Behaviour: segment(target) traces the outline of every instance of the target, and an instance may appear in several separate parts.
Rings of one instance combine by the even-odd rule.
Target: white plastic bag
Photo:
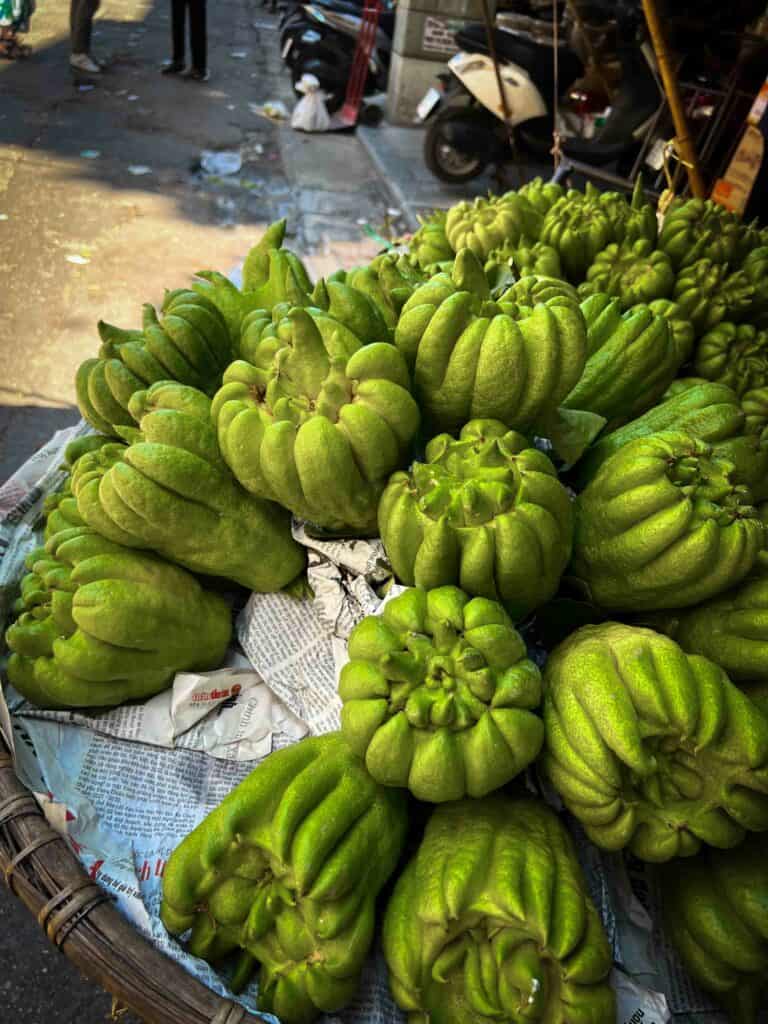
[[[320,89],[320,83],[314,75],[304,74],[295,88],[305,96],[297,103],[291,118],[291,128],[308,132],[320,132],[327,131],[330,126],[330,119],[325,104],[325,95]]]

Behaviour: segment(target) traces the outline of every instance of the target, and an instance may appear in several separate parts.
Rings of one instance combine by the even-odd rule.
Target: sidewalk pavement
[[[436,209],[443,209],[468,198],[507,191],[538,175],[548,178],[552,175],[552,167],[530,164],[519,169],[511,164],[503,166],[501,176],[486,170],[480,177],[462,185],[449,185],[441,182],[431,174],[424,161],[423,150],[426,129],[422,126],[396,126],[383,122],[377,127],[359,127],[356,134],[389,190],[396,206],[401,209],[411,231],[418,228],[420,215],[424,216]]]

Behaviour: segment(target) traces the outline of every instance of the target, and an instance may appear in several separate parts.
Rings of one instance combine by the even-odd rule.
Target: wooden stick
[[[686,116],[683,108],[676,78],[669,59],[665,36],[654,0],[642,0],[643,10],[650,34],[663,84],[675,127],[677,151],[686,168],[691,192],[696,197],[704,197],[706,192],[699,168],[695,149],[689,133]]]

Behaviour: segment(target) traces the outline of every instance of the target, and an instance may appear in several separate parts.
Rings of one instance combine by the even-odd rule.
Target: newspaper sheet
[[[308,578],[314,597],[301,600],[282,594],[252,595],[236,620],[237,642],[222,670],[204,674],[179,673],[171,690],[145,703],[101,713],[46,712],[30,707],[5,683],[5,701],[0,700],[0,727],[14,749],[19,776],[36,796],[52,825],[64,834],[88,873],[114,896],[117,908],[150,940],[215,991],[230,996],[225,979],[167,935],[159,919],[162,875],[170,852],[267,754],[310,733],[318,734],[338,729],[340,705],[336,690],[337,673],[346,658],[345,641],[354,625],[403,589],[393,585],[379,540],[340,541],[312,535],[303,524],[295,523],[294,535],[308,549]],[[622,860],[597,851],[570,820],[591,893],[606,925],[616,964],[612,979],[618,1000],[617,1024],[665,1024],[671,1013],[705,1012],[706,1024],[714,1024],[708,1003],[695,992],[656,931],[654,910],[635,894],[640,881],[629,876]],[[0,625],[5,625],[27,552],[39,543],[43,496],[62,482],[60,467],[66,442],[89,429],[83,424],[59,433],[0,490]],[[404,1024],[405,1017],[391,1002],[381,950],[377,947],[368,960],[357,1000],[340,1014],[323,1018],[323,1024]],[[256,984],[236,998],[254,1013]],[[540,663],[543,652],[530,650]]]

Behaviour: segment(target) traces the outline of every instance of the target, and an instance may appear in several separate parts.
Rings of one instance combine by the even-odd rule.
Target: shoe
[[[183,61],[168,60],[163,63],[160,69],[160,73],[164,75],[170,75],[179,74],[184,71],[185,66]]]
[[[192,80],[202,82],[207,82],[210,78],[210,74],[208,70],[203,70],[192,67],[185,70],[182,74],[182,77]]]
[[[101,73],[101,68],[87,53],[73,54],[70,57],[70,66],[74,69],[92,74],[97,74]]]

